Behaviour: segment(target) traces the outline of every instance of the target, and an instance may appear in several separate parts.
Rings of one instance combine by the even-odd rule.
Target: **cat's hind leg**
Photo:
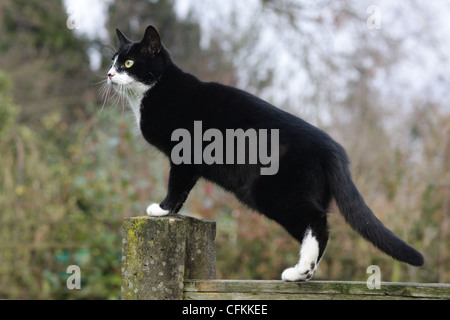
[[[314,237],[310,228],[308,228],[303,239],[300,252],[300,258],[298,264],[291,268],[286,269],[282,274],[282,280],[289,281],[306,281],[311,279],[317,269],[319,257],[319,244],[318,240]]]
[[[326,222],[326,216],[324,215],[318,218],[316,222],[308,226],[301,241],[301,246],[299,262],[294,267],[286,269],[282,274],[282,280],[289,281],[307,281],[311,279],[316,271],[321,258],[324,252],[328,239],[328,230]]]

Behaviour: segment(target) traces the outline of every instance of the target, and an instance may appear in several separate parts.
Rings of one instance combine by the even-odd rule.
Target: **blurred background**
[[[351,170],[358,187],[375,214],[394,232],[425,254],[426,264],[421,268],[413,268],[395,261],[375,249],[347,226],[335,207],[329,215],[331,230],[329,245],[314,279],[367,281],[367,266],[380,265],[382,281],[429,282],[450,282],[449,260],[450,140],[450,2],[443,0],[422,2],[317,0],[227,0],[135,0],[71,1],[1,0],[0,8],[0,299],[118,299],[120,295],[121,229],[123,217],[142,215],[150,202],[160,202],[165,196],[169,162],[139,136],[130,112],[120,104],[104,105],[98,92],[116,45],[115,28],[119,27],[130,39],[140,40],[147,25],[155,25],[178,66],[204,80],[220,82],[247,90],[327,131],[346,148],[352,161]],[[217,221],[217,279],[279,279],[281,272],[297,262],[299,245],[278,225],[243,207],[231,196],[210,183],[201,182],[194,188],[181,213]],[[81,290],[66,289],[67,267],[73,263],[81,267]]]

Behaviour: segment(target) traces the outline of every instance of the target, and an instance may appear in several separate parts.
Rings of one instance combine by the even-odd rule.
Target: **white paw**
[[[318,265],[319,248],[319,244],[317,240],[313,235],[311,229],[307,229],[305,236],[302,242],[302,246],[300,252],[300,256],[299,263],[295,267],[286,269],[282,274],[282,280],[287,281],[307,281],[311,279],[317,269]]]
[[[282,274],[281,278],[285,281],[306,281],[310,280],[313,276],[317,268],[317,264],[314,262],[310,262],[312,263],[306,264],[296,265],[295,267],[286,269]]]
[[[285,270],[284,271],[281,276],[282,280],[285,281],[299,281],[301,278],[301,276],[296,267],[292,267],[294,268],[289,268]]]
[[[149,206],[146,208],[147,215],[152,216],[165,216],[169,214],[170,212],[169,210],[165,210],[161,208],[159,204],[155,203],[154,203]]]

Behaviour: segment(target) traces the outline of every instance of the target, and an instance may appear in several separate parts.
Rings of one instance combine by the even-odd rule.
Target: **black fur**
[[[161,208],[175,213],[179,211],[197,180],[204,178],[235,194],[237,198],[251,208],[278,222],[297,240],[302,241],[307,228],[311,228],[313,234],[319,243],[319,262],[328,241],[327,211],[333,198],[348,223],[365,238],[381,250],[398,260],[417,266],[424,264],[422,255],[392,233],[373,215],[352,181],[348,166],[349,161],[343,148],[326,133],[301,119],[281,110],[262,100],[244,91],[216,83],[205,83],[190,74],[184,72],[173,63],[169,53],[161,43],[157,31],[149,26],[142,42],[132,42],[118,31],[120,46],[116,54],[119,63],[132,58],[136,64],[126,72],[141,82],[154,85],[146,94],[141,103],[140,128],[145,139],[170,158],[172,149],[179,143],[170,139],[175,129],[185,128],[193,135],[194,121],[202,121],[203,129],[215,128],[224,133],[226,129],[279,129],[279,171],[274,175],[260,175],[261,164],[187,164],[175,165],[171,160],[171,166],[167,196],[160,204]]]

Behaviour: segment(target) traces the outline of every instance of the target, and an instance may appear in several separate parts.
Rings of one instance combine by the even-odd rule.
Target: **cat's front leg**
[[[197,181],[198,177],[191,166],[183,165],[177,165],[171,164],[171,168],[169,177],[168,192],[164,200],[160,204],[154,203],[147,207],[147,215],[152,216],[164,216],[177,213],[181,208],[187,197],[190,191]]]
[[[159,216],[165,216],[169,214],[170,212],[170,210],[165,210],[160,207],[160,204],[154,203],[153,203],[147,207],[146,211],[147,215],[152,216],[158,217]]]

